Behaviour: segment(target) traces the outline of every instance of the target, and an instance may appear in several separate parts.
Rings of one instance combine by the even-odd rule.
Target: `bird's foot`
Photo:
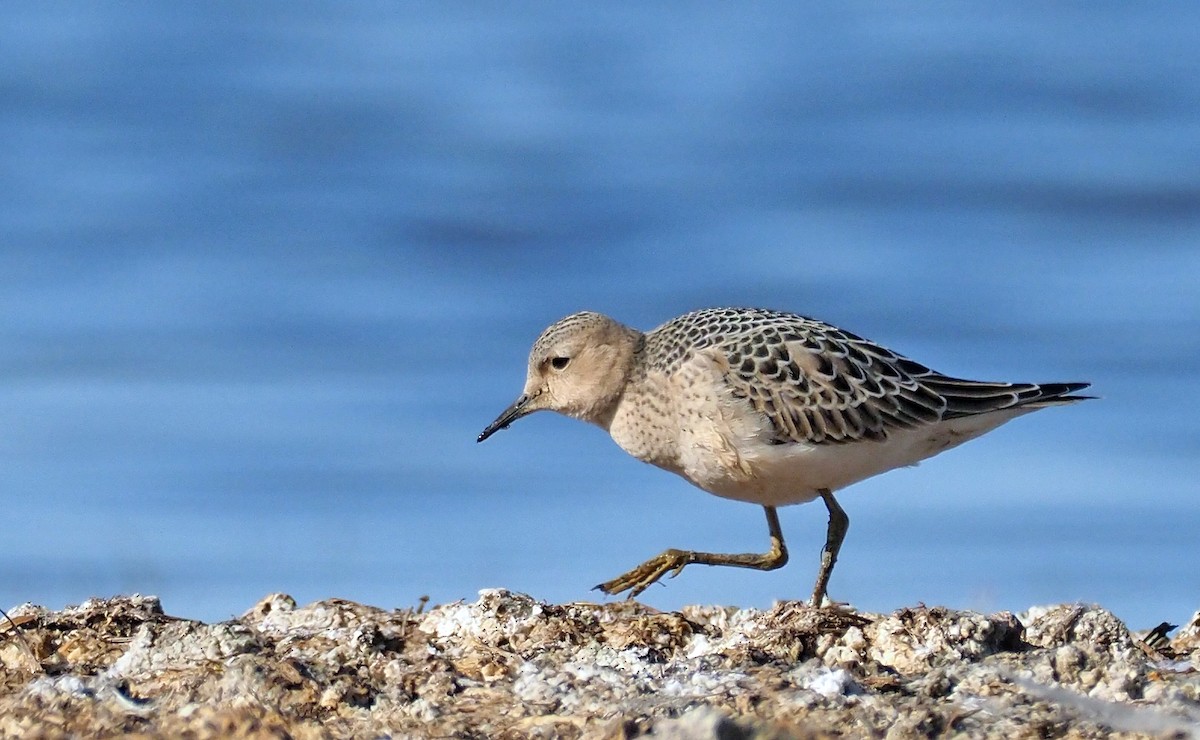
[[[609,595],[615,595],[628,590],[628,598],[634,598],[669,573],[673,577],[678,575],[691,560],[691,552],[674,549],[669,549],[633,569],[613,579],[597,585],[593,588]]]
[[[823,594],[819,602],[815,596],[809,600],[808,605],[813,608],[848,613],[853,613],[857,610],[848,602],[842,602],[831,599],[827,594]]]

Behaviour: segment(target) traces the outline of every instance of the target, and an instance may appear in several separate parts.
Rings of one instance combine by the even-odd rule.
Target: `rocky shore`
[[[793,601],[762,610],[704,606],[663,613],[635,602],[544,604],[520,594],[490,589],[473,602],[391,611],[333,599],[299,607],[287,595],[270,595],[237,620],[213,624],[166,616],[155,597],[117,597],[56,611],[26,605],[0,624],[0,733],[5,737],[322,738],[359,737],[552,738],[772,738],[957,736],[991,738],[1200,737],[1200,612],[1167,639],[1167,625],[1151,635],[1133,635],[1119,619],[1097,606],[1065,605],[986,615],[920,606],[882,615],[813,609]]]

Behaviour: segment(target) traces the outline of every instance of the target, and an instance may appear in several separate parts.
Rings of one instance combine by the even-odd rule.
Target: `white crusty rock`
[[[286,594],[269,595],[238,619],[211,625],[166,615],[156,599],[137,596],[92,601],[56,612],[28,605],[15,610],[0,632],[0,735],[28,737],[216,737],[721,738],[909,737],[945,734],[990,738],[1200,737],[1200,624],[1196,616],[1172,640],[1136,638],[1114,615],[1096,606],[1067,605],[988,615],[921,606],[883,615],[814,609],[799,602],[780,602],[768,610],[706,606],[663,613],[636,602],[550,604],[504,590],[486,590],[475,600],[419,609],[386,610],[334,599],[299,607]]]

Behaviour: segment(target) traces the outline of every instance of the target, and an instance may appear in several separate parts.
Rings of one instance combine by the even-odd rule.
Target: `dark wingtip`
[[[943,418],[954,418],[1017,408],[1034,409],[1057,405],[1065,405],[1098,397],[1090,395],[1072,395],[1077,391],[1090,387],[1090,382],[1010,383],[996,383],[964,380],[940,376],[923,379],[926,385],[945,399],[947,406]]]
[[[1087,395],[1071,395],[1078,391],[1091,387],[1091,382],[1062,382],[1060,383],[1053,383],[1039,384],[1040,394],[1039,400],[1047,401],[1051,400],[1064,402],[1071,401],[1094,400],[1099,396]]]
[[[1089,382],[1062,382],[1060,383],[1047,383],[1037,384],[1031,388],[1033,394],[1016,405],[1033,408],[1070,404],[1081,401],[1096,399],[1100,396],[1075,394],[1076,391],[1091,387]]]
[[[1063,383],[1057,383],[1049,384],[1045,387],[1055,388],[1056,392],[1060,388],[1062,393],[1072,393],[1076,391],[1085,389],[1091,386],[1091,382],[1065,382]]]

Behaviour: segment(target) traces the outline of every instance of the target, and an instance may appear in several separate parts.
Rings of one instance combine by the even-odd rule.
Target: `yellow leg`
[[[821,489],[819,492],[829,512],[829,522],[827,530],[827,538],[822,554],[821,562],[813,592],[811,603],[812,607],[821,607],[827,595],[826,589],[836,561],[837,556],[849,525],[849,518],[828,489]]]
[[[689,564],[742,567],[763,570],[774,570],[788,563],[788,556],[775,507],[765,506],[772,548],[764,554],[721,554],[669,549],[626,573],[595,587],[607,594],[614,595],[629,590],[629,599],[637,596],[668,573],[673,577],[677,575]]]

